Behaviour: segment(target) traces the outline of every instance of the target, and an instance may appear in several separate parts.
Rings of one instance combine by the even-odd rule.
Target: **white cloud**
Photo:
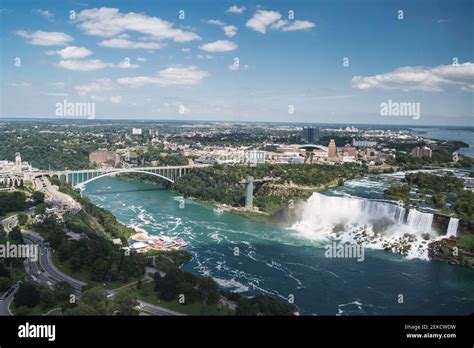
[[[183,48],[180,50],[184,53],[189,53],[190,51],[190,49],[188,48]]]
[[[268,28],[276,30],[280,30],[286,32],[309,29],[315,27],[315,24],[309,21],[303,20],[289,21],[282,19],[282,15],[276,11],[271,11],[259,10],[254,13],[254,16],[247,21],[246,26],[258,32],[265,34]]]
[[[233,26],[234,25],[230,25],[228,26],[224,26],[223,29],[225,33],[226,36],[231,38],[231,37],[235,36],[237,31],[237,27]]]
[[[212,59],[213,57],[212,55],[208,55],[198,54],[196,57],[199,59]]]
[[[234,5],[230,7],[227,10],[227,12],[238,14],[242,14],[244,12],[245,8],[244,6],[240,7],[240,8],[236,5]]]
[[[208,20],[206,23],[220,26],[224,31],[225,35],[228,37],[232,37],[236,35],[237,31],[237,27],[233,25],[227,25],[223,22],[221,20],[217,20],[211,19],[212,20]]]
[[[111,79],[105,78],[103,78],[87,84],[78,85],[74,87],[74,88],[80,96],[84,96],[91,93],[98,93],[115,89],[115,86]]]
[[[122,61],[115,67],[117,67],[121,69],[134,69],[139,67],[139,65],[138,64],[134,64],[130,62],[131,61],[126,59]]]
[[[292,31],[300,30],[304,30],[309,29],[315,27],[315,24],[309,21],[305,21],[297,20],[293,22],[287,26],[284,26],[281,30],[285,32]]]
[[[79,28],[83,30],[88,35],[104,37],[113,37],[127,32],[128,31],[140,33],[157,40],[172,40],[176,42],[187,42],[200,39],[198,35],[193,32],[174,28],[172,23],[161,19],[134,12],[122,13],[116,8],[109,8],[103,7],[84,10],[77,15],[76,20],[79,24]]]
[[[268,11],[258,10],[253,16],[252,18],[247,21],[246,26],[258,32],[262,33],[266,32],[268,26],[280,20],[282,16],[279,12],[273,11]]]
[[[32,87],[32,83],[28,82],[20,82],[18,83],[10,83],[9,85],[12,87],[25,87],[27,88]]]
[[[207,23],[210,24],[221,26],[223,26],[226,24],[224,23],[220,20],[216,20],[212,19],[210,20],[208,20]]]
[[[90,98],[91,100],[99,102],[110,101],[108,102],[119,104],[117,103],[121,103],[122,99],[122,96],[114,96],[108,97],[95,95],[91,95]]]
[[[236,50],[238,48],[237,44],[227,40],[217,40],[217,41],[205,44],[199,47],[201,48],[199,49],[209,52],[227,52]]]
[[[438,92],[443,91],[447,86],[457,87],[465,91],[469,91],[470,86],[474,85],[474,63],[466,62],[466,63],[455,65],[443,65],[431,68],[418,66],[414,67],[401,67],[391,72],[372,76],[354,76],[352,79],[352,87],[358,89],[364,90],[375,89],[398,89],[404,91],[415,91]]]
[[[137,42],[121,38],[115,38],[113,39],[105,40],[100,42],[99,45],[105,47],[113,48],[132,49],[159,49],[165,46],[165,44],[154,42]]]
[[[59,88],[63,88],[65,85],[65,83],[60,81],[58,82],[54,82],[48,83],[49,86]]]
[[[27,31],[22,30],[14,32],[15,34],[28,40],[26,42],[33,45],[46,46],[65,45],[74,40],[71,36],[61,32],[47,32],[39,30],[37,31]]]
[[[153,76],[143,76],[120,78],[116,81],[120,84],[134,87],[138,87],[151,84],[154,84],[162,86],[190,86],[199,84],[203,79],[209,75],[209,73],[200,69],[195,66],[172,65],[166,69],[159,71],[157,75]]]
[[[102,69],[110,67],[113,67],[113,64],[111,63],[104,62],[99,59],[92,60],[61,60],[58,64],[59,67],[70,70],[79,71],[90,71]]]
[[[92,95],[90,97],[91,100],[99,102],[102,102],[106,100],[106,97],[102,96]]]
[[[54,16],[49,10],[35,9],[33,9],[32,12],[44,17],[48,19],[52,19]]]
[[[93,52],[88,49],[84,47],[69,46],[61,50],[57,50],[56,53],[63,59],[78,59],[86,57],[92,54]]]
[[[139,57],[138,56],[137,61],[142,62],[146,62],[147,60],[147,59],[143,57]]]
[[[68,95],[68,93],[60,92],[50,92],[45,94],[48,96],[53,97],[67,97]]]

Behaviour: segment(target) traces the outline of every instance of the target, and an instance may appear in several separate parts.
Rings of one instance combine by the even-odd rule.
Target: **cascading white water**
[[[459,219],[452,217],[451,217],[448,224],[446,236],[449,237],[454,236],[452,237],[456,237],[457,235],[457,231],[459,223]]]
[[[415,209],[411,209],[408,215],[406,224],[414,230],[420,233],[430,233],[433,220],[433,214],[421,212]]]
[[[337,238],[344,241],[363,243],[366,247],[390,249],[403,253],[409,257],[416,258],[428,259],[426,238],[435,238],[436,234],[432,230],[433,214],[421,212],[413,209],[408,212],[407,222],[405,222],[406,209],[396,204],[352,197],[342,197],[328,196],[314,192],[303,207],[302,219],[293,226],[302,236],[313,239],[330,239]]]

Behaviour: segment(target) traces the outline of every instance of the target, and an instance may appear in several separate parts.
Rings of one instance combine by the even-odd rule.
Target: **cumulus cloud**
[[[143,76],[120,78],[116,81],[120,84],[132,87],[138,87],[152,84],[159,85],[164,87],[169,86],[190,86],[199,84],[203,79],[209,75],[209,73],[200,69],[196,66],[191,66],[173,65],[160,71],[154,76]]]
[[[269,11],[259,10],[247,21],[246,26],[258,32],[262,33],[266,32],[268,26],[280,20],[282,16],[279,12],[273,11]]]
[[[206,23],[220,26],[224,31],[225,35],[228,37],[232,37],[236,35],[237,31],[237,27],[232,25],[228,25],[220,20],[210,19],[212,20],[208,20]]]
[[[115,38],[113,39],[105,40],[100,42],[99,45],[105,47],[113,48],[132,49],[159,49],[165,46],[165,44],[156,42],[137,42],[122,38]]]
[[[112,80],[108,78],[104,78],[96,80],[90,83],[78,85],[74,87],[77,93],[81,96],[85,96],[91,93],[99,93],[109,91],[110,91],[116,88]]]
[[[206,22],[209,24],[217,25],[222,26],[226,25],[221,20],[217,20],[211,19]]]
[[[55,53],[59,55],[62,59],[80,59],[88,56],[92,54],[93,52],[88,49],[84,47],[82,47],[70,46],[60,50],[57,50]]]
[[[104,62],[99,59],[94,59],[92,60],[62,60],[58,62],[58,66],[65,69],[69,70],[78,71],[91,71],[98,70],[115,66],[111,63]]]
[[[173,27],[173,24],[160,18],[132,12],[125,13],[121,13],[119,9],[103,7],[84,10],[77,15],[76,20],[79,24],[79,28],[88,35],[104,37],[105,38],[117,36],[129,32],[133,32],[145,35],[156,40],[172,40],[176,42],[187,42],[200,39],[198,35],[190,31],[186,31]]]
[[[292,31],[309,29],[315,27],[315,24],[309,21],[305,21],[297,20],[293,22],[292,22],[286,26],[283,26],[281,30],[285,32]]]
[[[61,32],[48,32],[39,30],[37,31],[28,31],[20,30],[15,32],[15,34],[23,38],[27,39],[27,43],[29,44],[43,46],[56,46],[65,45],[74,40],[71,36]]]
[[[255,31],[265,34],[268,28],[285,32],[310,29],[316,26],[315,24],[309,21],[304,20],[288,21],[282,19],[282,15],[277,11],[271,11],[259,10],[254,13],[253,17],[248,20],[246,24],[247,27]]]
[[[238,48],[237,44],[227,40],[217,40],[217,41],[205,44],[200,46],[200,49],[209,52],[227,52],[236,50]]]
[[[442,92],[448,86],[460,88],[461,90],[468,91],[474,86],[474,63],[467,62],[462,64],[454,65],[443,65],[431,68],[419,66],[411,67],[410,66],[397,68],[393,71],[382,74],[370,76],[354,76],[352,79],[352,87],[358,89],[364,90],[375,89],[396,89],[404,91]]]
[[[245,6],[239,7],[237,5],[233,5],[227,9],[227,12],[232,13],[238,14],[242,14],[245,10]]]
[[[226,36],[231,38],[236,35],[237,29],[238,28],[232,25],[227,25],[229,26],[224,26],[223,29],[225,33]]]
[[[54,16],[49,10],[35,9],[33,9],[32,12],[38,14],[43,17],[48,19],[52,19]]]

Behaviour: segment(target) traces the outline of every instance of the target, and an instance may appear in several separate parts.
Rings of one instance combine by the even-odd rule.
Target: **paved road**
[[[39,261],[41,265],[47,274],[58,281],[64,281],[69,283],[72,287],[80,292],[83,287],[87,286],[87,283],[81,281],[67,275],[60,271],[54,264],[52,260],[50,248],[44,246],[42,237],[38,236],[36,233],[28,231],[23,231],[23,235],[25,240],[38,245],[40,249]]]
[[[161,316],[182,316],[186,314],[179,313],[162,307],[161,307],[142,301],[138,300],[140,307],[142,311],[148,312],[154,315]]]
[[[4,219],[1,221],[2,225],[3,226],[5,231],[8,232],[12,230],[18,223],[17,216],[15,215],[13,215],[9,217]]]
[[[18,289],[18,286],[11,294],[2,301],[0,301],[0,316],[10,316],[12,315],[9,310],[9,306],[14,296]]]

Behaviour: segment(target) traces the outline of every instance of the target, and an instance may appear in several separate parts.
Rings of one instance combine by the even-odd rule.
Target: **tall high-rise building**
[[[336,157],[337,154],[337,150],[336,145],[334,139],[331,139],[328,146],[328,157]]]
[[[303,138],[307,143],[311,144],[315,144],[319,139],[319,130],[318,128],[308,127],[304,127],[303,130]]]
[[[132,135],[142,135],[142,129],[140,128],[133,128],[132,131]]]

